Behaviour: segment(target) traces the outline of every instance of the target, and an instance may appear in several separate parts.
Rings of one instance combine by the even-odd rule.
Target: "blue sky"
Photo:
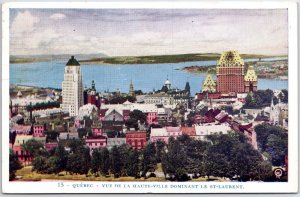
[[[288,25],[286,9],[268,10],[237,10],[183,9],[72,9],[10,9],[10,55],[63,54],[78,54],[101,53],[111,56],[128,56],[196,53],[221,52],[227,50],[238,50],[242,53],[252,53],[270,55],[288,54]]]

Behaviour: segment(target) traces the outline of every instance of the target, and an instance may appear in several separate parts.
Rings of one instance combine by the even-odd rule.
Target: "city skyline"
[[[103,53],[109,56],[129,56],[197,53],[206,53],[213,52],[217,53],[234,48],[242,53],[272,55],[286,55],[288,51],[288,30],[287,9],[266,10],[260,9],[249,10],[241,9],[237,10],[195,9],[186,9],[182,10],[176,9],[97,9],[11,9],[10,20],[10,55],[19,55],[60,54],[62,53],[75,54]]]

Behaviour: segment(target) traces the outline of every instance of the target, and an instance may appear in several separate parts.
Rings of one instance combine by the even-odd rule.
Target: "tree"
[[[82,170],[81,172],[87,176],[91,165],[91,161],[90,150],[89,148],[84,148],[81,153],[83,161],[82,164]]]
[[[84,116],[83,118],[84,119],[80,121],[80,124],[83,125],[83,123],[85,128],[90,128],[92,126],[93,122],[92,118],[91,120],[92,117],[93,119],[93,114],[92,112],[92,116],[91,118],[88,116]]]
[[[39,173],[45,173],[47,168],[46,166],[47,158],[44,156],[38,156],[34,158],[32,162],[32,171],[35,171]]]
[[[271,165],[270,161],[264,161],[260,162],[257,168],[258,168],[258,175],[257,179],[259,180],[266,181],[270,180],[273,175],[272,168],[272,163]]]
[[[56,142],[57,140],[58,135],[59,137],[59,132],[57,131],[51,130],[53,131],[45,131],[46,138],[46,142]]]
[[[100,161],[101,159],[100,167],[100,171],[103,176],[107,176],[109,172],[110,166],[110,157],[108,149],[105,147],[100,149]]]
[[[134,128],[136,130],[138,130],[138,121],[135,119],[129,118],[125,123],[125,124],[127,128],[127,129]]]
[[[145,123],[147,119],[147,117],[142,111],[138,110],[133,110],[129,115],[131,119],[140,120],[141,123]]]
[[[99,176],[100,168],[101,163],[102,163],[101,159],[101,155],[99,149],[95,149],[95,151],[94,149],[92,153],[91,166],[91,172],[97,176]]]
[[[287,103],[288,103],[288,90],[284,89],[282,90],[283,96],[281,99],[282,102]]]
[[[34,157],[40,155],[44,155],[46,154],[46,150],[44,148],[43,144],[40,142],[34,139],[31,139],[29,140],[23,144],[21,146],[22,150],[23,150],[29,153],[29,155]]]
[[[273,91],[269,89],[265,90],[258,90],[252,93],[252,92],[247,95],[245,99],[245,107],[258,107],[267,106],[271,104],[271,101],[273,97]]]
[[[9,179],[10,181],[15,179],[16,175],[15,176],[16,171],[22,168],[22,166],[18,159],[17,155],[11,150],[10,149],[9,158]]]
[[[81,157],[82,159],[81,155],[80,155],[73,153],[71,154],[70,154],[68,158],[66,170],[71,174],[75,173],[76,174],[81,174],[81,170],[82,162]]]
[[[186,148],[187,158],[187,162],[188,160],[186,167],[188,173],[190,173],[194,174],[194,177],[202,176],[205,175],[204,160],[205,162],[205,153],[208,148],[210,145],[210,143],[205,141],[197,140],[192,140],[192,138],[188,144],[187,144]]]
[[[60,142],[56,148],[55,147],[55,151],[54,155],[57,159],[57,168],[59,172],[66,170],[68,158],[68,153],[65,149],[63,145]]]
[[[286,134],[286,136],[282,135],[283,136],[277,136],[273,134],[272,134],[268,136],[267,141],[267,146],[266,150],[271,157],[272,159],[272,164],[275,166],[283,166],[285,163],[285,156],[287,155],[288,145],[288,139]]]
[[[78,136],[81,140],[83,137],[86,137],[88,133],[88,130],[85,128],[80,128],[76,131],[78,132]]]
[[[183,181],[189,180],[188,179],[187,172],[186,168],[188,160],[187,161],[187,156],[185,150],[181,145],[180,142],[172,137],[170,137],[169,140],[168,147],[168,151],[163,154],[162,161],[162,168],[164,173],[169,175],[170,176],[172,180]]]
[[[120,156],[120,162],[121,160],[120,167],[121,171],[120,176],[127,176],[127,172],[126,169],[128,165],[129,161],[129,155],[132,148],[127,144],[123,144],[119,146],[118,145],[118,149]]]
[[[117,95],[119,96],[114,96],[113,98],[109,100],[109,104],[119,104],[123,103],[128,100],[130,102],[135,102],[136,100],[136,98],[132,96],[127,96],[125,97],[121,96]]]
[[[212,146],[210,146],[206,152],[205,161],[205,171],[208,176],[212,175],[212,176],[232,178],[236,175],[240,181],[252,180],[259,176],[258,165],[263,161],[261,154],[250,145],[248,141],[244,135],[239,133],[230,133],[226,135],[215,135],[211,138]]]
[[[272,126],[265,123],[261,124],[260,124],[255,127],[255,131],[257,135],[257,139],[259,148],[263,153],[266,150],[267,146],[268,139],[269,135],[273,134],[282,138],[286,135],[284,130],[280,127],[276,126]]]
[[[52,156],[52,157],[47,158],[46,162],[45,173],[50,174],[57,174],[61,171],[59,167],[59,160],[56,156]]]
[[[9,132],[9,144],[10,142],[13,146],[14,145],[16,137],[16,131],[12,132]]]
[[[150,142],[150,143],[147,144],[143,151],[142,156],[142,176],[145,177],[146,177],[147,172],[149,172],[153,173],[155,171],[156,167],[157,164],[155,155],[156,153],[155,143]]]
[[[209,176],[222,177],[227,177],[227,176],[229,173],[228,169],[229,171],[230,164],[225,154],[216,153],[213,149],[214,148],[210,148],[207,152],[207,156],[206,154],[204,165],[205,173],[209,178]]]
[[[114,178],[118,178],[120,176],[121,172],[121,163],[120,154],[118,149],[117,146],[113,146],[111,150],[110,157],[111,161],[110,159],[111,166],[110,169],[113,174],[114,174]]]
[[[85,146],[85,142],[81,139],[72,139],[68,142],[68,146],[70,147],[71,152],[76,152],[76,151],[81,149]]]
[[[227,177],[231,178],[234,175],[232,166],[230,162],[231,162],[233,158],[231,158],[232,154],[232,150],[235,145],[239,143],[238,139],[236,135],[230,133],[230,134],[226,135],[220,134],[216,134],[209,137],[207,139],[211,140],[212,144],[207,150],[205,154],[204,165],[205,172],[204,173],[208,176]]]
[[[166,143],[163,141],[159,141],[161,140],[157,141],[155,145],[156,149],[156,162],[159,163],[161,162],[162,155],[166,146]]]
[[[126,172],[128,176],[132,176],[136,178],[138,178],[140,175],[139,155],[138,151],[134,150],[131,149],[128,156],[128,162],[126,166]]]
[[[71,173],[85,174],[87,177],[90,168],[91,166],[91,162],[90,149],[85,147],[81,147],[77,149],[76,150],[76,151],[69,155],[66,170]]]
[[[258,151],[254,150],[252,146],[248,143],[239,143],[234,146],[234,147],[232,151],[231,162],[230,160],[230,165],[232,165],[234,170],[233,170],[236,175],[238,175],[240,181],[246,181],[255,179],[259,174],[258,168],[259,164],[263,161],[262,157]]]
[[[126,125],[128,129],[131,128],[136,128],[134,129],[138,130],[138,122],[140,122],[142,124],[146,123],[147,117],[142,111],[138,110],[134,110],[129,114],[130,118],[125,122],[125,126]]]

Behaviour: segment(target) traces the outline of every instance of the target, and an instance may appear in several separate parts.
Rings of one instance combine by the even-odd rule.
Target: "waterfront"
[[[202,66],[215,65],[217,61],[194,61],[192,62],[171,63],[165,64],[118,64],[114,65],[100,64],[95,65],[91,64],[82,64],[83,82],[84,86],[90,87],[91,81],[95,80],[96,87],[98,91],[106,91],[104,90],[115,91],[118,89],[122,92],[128,92],[129,88],[130,80],[132,80],[136,90],[140,89],[144,92],[161,89],[164,82],[167,78],[171,81],[173,87],[183,89],[187,80],[190,82],[191,88],[191,93],[194,94],[200,91],[202,83],[206,76],[206,74],[196,75],[176,69],[194,65]],[[40,87],[44,87],[61,88],[61,82],[63,78],[65,62],[61,61],[53,61],[51,62],[41,62],[17,64],[10,64],[10,84],[16,84]],[[259,89],[288,89],[288,80],[262,79],[258,79],[258,85]],[[254,60],[245,60],[249,62]],[[269,60],[275,60],[273,58]]]

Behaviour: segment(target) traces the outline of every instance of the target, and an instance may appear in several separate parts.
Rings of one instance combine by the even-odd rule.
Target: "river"
[[[215,65],[217,61],[195,61],[191,62],[172,63],[162,64],[119,64],[115,65],[99,64],[82,64],[81,66],[83,77],[83,82],[84,86],[90,87],[93,79],[95,82],[97,91],[106,91],[104,90],[115,91],[118,89],[122,92],[128,92],[130,81],[132,79],[135,90],[141,90],[144,92],[160,89],[167,78],[171,81],[173,89],[174,88],[184,89],[186,81],[189,81],[191,89],[191,93],[194,94],[201,90],[202,83],[206,76],[205,74],[193,74],[176,69],[179,69],[187,66],[198,65],[196,66]],[[24,63],[20,64],[10,64],[10,84],[28,85],[29,86],[44,87],[61,88],[61,86],[64,74],[64,67],[67,62],[57,61],[53,61],[49,62]],[[258,79],[258,89],[288,89],[288,80],[263,79]],[[263,59],[261,60],[276,60],[273,58]],[[248,59],[247,61],[252,61],[256,59]]]

